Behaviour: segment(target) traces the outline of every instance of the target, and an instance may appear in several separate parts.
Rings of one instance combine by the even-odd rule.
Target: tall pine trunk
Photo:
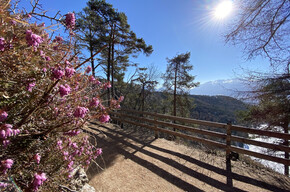
[[[108,52],[107,65],[107,82],[111,81],[110,80],[111,72],[110,74],[111,70],[111,44],[109,41],[108,50],[109,48]],[[108,102],[108,106],[110,106],[110,88],[108,88],[107,95]]]
[[[178,115],[176,113],[176,109],[177,105],[176,107],[177,99],[177,76],[178,64],[176,64],[175,72],[174,81],[174,92],[173,107],[173,116],[174,116]],[[176,131],[175,127],[174,129],[173,127],[173,131]],[[172,122],[175,123],[175,120]]]
[[[114,41],[115,37],[114,30],[113,31],[112,45],[111,54],[111,59],[112,57],[111,61],[112,65],[110,66],[112,67],[111,76],[112,77],[111,80],[111,98],[114,98],[115,96],[115,92],[114,77],[114,46],[115,42]]]

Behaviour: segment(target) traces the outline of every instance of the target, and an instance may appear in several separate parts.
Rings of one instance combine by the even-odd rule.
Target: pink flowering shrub
[[[0,181],[0,188],[9,191],[12,186],[7,179],[11,178],[22,191],[61,191],[58,186],[69,182],[71,172],[76,166],[87,167],[101,154],[102,150],[91,144],[87,135],[82,132],[84,125],[92,119],[107,123],[110,119],[109,110],[119,107],[120,100],[114,100],[110,106],[106,106],[102,96],[110,86],[110,82],[102,82],[89,75],[91,69],[83,67],[86,63],[79,60],[74,51],[74,37],[75,17],[74,13],[67,13],[63,21],[69,32],[69,37],[64,43],[64,38],[59,36],[55,37],[44,28],[44,24],[30,23],[30,19],[35,13],[13,15],[14,12],[9,9],[10,5],[5,0],[0,3],[0,20],[1,24],[0,37],[0,136]]]

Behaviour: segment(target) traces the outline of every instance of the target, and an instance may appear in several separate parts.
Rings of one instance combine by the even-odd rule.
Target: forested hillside
[[[195,95],[189,95],[185,98],[183,98],[185,102],[184,106],[178,107],[182,108],[178,111],[178,116],[184,116],[196,119],[212,121],[223,123],[231,122],[236,125],[238,122],[237,112],[241,111],[246,110],[247,106],[245,103],[237,99],[227,96],[217,96]],[[156,92],[147,97],[145,111],[149,111],[172,115],[172,106],[170,102],[172,95],[161,92]],[[125,102],[125,108],[130,108],[127,102]],[[131,103],[131,108],[139,110],[137,106],[135,108]],[[180,110],[184,110],[181,112]],[[185,114],[187,115],[180,115]]]
[[[236,115],[238,111],[246,110],[246,104],[241,101],[231,97],[225,96],[215,96],[195,95],[191,95],[190,97],[194,99],[195,108],[194,108],[190,111],[190,115],[192,118],[204,120],[213,121],[224,123],[231,122],[234,124],[238,123],[237,122],[237,117]]]

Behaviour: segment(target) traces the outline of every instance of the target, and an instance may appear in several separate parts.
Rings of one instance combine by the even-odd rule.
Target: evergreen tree
[[[188,89],[195,87],[199,85],[199,83],[193,82],[195,78],[196,77],[189,74],[189,73],[193,68],[193,66],[189,64],[190,54],[189,52],[188,52],[184,54],[180,54],[170,59],[166,58],[168,63],[166,73],[163,75],[165,91],[171,94],[173,94],[173,98],[172,102],[173,104],[173,108],[172,115],[175,116],[177,115],[177,103],[179,104],[178,106],[178,110],[184,114],[182,106],[183,106],[182,97],[186,95]]]
[[[103,0],[88,0],[87,7],[83,10],[87,10],[90,19],[91,18],[96,19],[97,23],[102,25],[101,27],[97,27],[96,34],[95,32],[90,40],[94,43],[95,41],[99,45],[107,45],[106,49],[103,50],[99,59],[99,63],[103,68],[107,77],[107,81],[111,81],[112,89],[111,95],[108,91],[108,100],[115,95],[115,82],[116,78],[119,81],[123,80],[124,72],[130,64],[129,59],[129,55],[137,56],[137,53],[142,52],[147,55],[151,54],[153,50],[151,45],[147,46],[145,42],[142,38],[137,38],[136,34],[131,30],[126,17],[125,13],[119,12],[110,4]],[[91,41],[87,41],[88,44]],[[82,23],[80,21],[80,26]]]

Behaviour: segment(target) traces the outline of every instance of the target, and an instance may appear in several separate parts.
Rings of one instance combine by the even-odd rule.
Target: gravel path
[[[147,132],[134,129],[121,129],[117,126],[110,124],[99,124],[93,123],[87,126],[88,132],[95,136],[98,147],[103,147],[103,157],[98,159],[98,165],[92,165],[88,171],[90,183],[98,192],[115,192],[119,191],[130,192],[150,192],[177,192],[182,191],[199,192],[204,191],[208,192],[217,191],[249,191],[253,192],[276,191],[278,192],[289,191],[290,187],[290,178],[277,173],[265,168],[240,161],[232,161],[233,181],[234,188],[230,189],[226,184],[225,158],[220,155],[214,155],[195,148],[191,148],[181,144],[163,139],[155,139]]]

